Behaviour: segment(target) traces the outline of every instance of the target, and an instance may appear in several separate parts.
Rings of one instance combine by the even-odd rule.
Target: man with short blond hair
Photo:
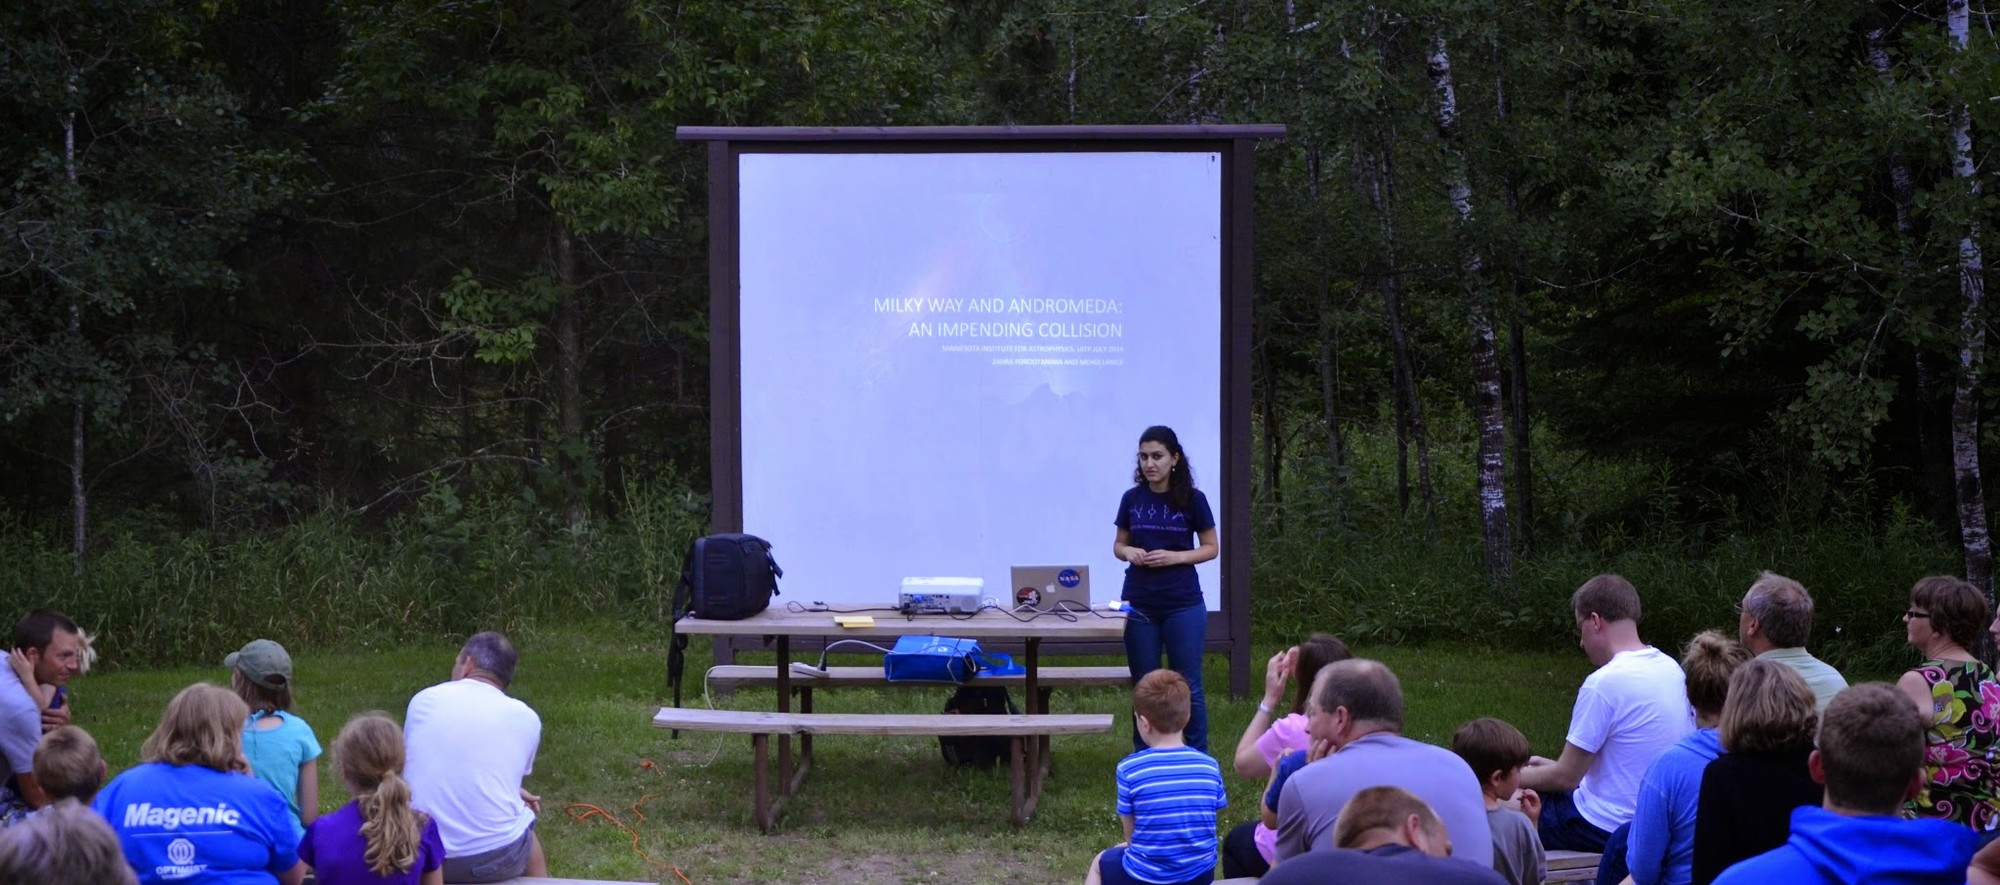
[[[1804,647],[1810,634],[1814,611],[1813,601],[1805,587],[1796,580],[1765,570],[1750,587],[1739,606],[1739,637],[1743,645],[1758,657],[1779,663],[1797,672],[1814,694],[1818,713],[1823,716],[1832,698],[1849,685],[1837,670],[1808,653]]]
[[[1601,574],[1582,584],[1571,598],[1582,650],[1598,669],[1586,678],[1578,693],[1560,758],[1533,757],[1521,773],[1520,786],[1538,791],[1544,801],[1537,827],[1545,849],[1604,852],[1613,832],[1630,823],[1635,814],[1641,777],[1657,756],[1695,730],[1683,673],[1677,661],[1642,641],[1639,634],[1640,602],[1637,589],[1621,575]]]

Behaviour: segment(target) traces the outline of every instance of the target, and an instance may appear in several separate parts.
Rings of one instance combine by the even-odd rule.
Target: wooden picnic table
[[[853,615],[832,611],[795,610],[790,607],[775,607],[743,620],[710,620],[687,616],[673,624],[678,635],[760,636],[770,641],[776,656],[776,712],[792,713],[793,679],[791,640],[797,638],[887,640],[885,646],[906,635],[935,635],[979,640],[1022,641],[1026,716],[1048,714],[1039,684],[1040,646],[1043,640],[1073,641],[1119,639],[1127,621],[1124,612],[1094,610],[1067,614],[1012,612],[989,608],[973,615],[903,614],[892,612],[868,612],[874,623],[862,626],[843,626],[834,619]],[[813,736],[808,730],[799,734],[798,768],[793,772],[790,733],[777,734],[779,802],[796,792],[811,764]],[[1016,808],[1017,820],[1032,811],[1050,769],[1048,733],[1023,740],[1028,777],[1025,808]],[[800,693],[800,713],[812,713],[812,692]],[[937,683],[912,682],[898,684],[933,685]]]

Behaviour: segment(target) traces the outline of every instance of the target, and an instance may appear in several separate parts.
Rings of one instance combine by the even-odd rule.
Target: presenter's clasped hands
[[[1119,549],[1119,558],[1131,564],[1149,567],[1161,567],[1184,564],[1191,564],[1195,561],[1191,552],[1185,551],[1154,550],[1148,551],[1136,546],[1126,546]]]

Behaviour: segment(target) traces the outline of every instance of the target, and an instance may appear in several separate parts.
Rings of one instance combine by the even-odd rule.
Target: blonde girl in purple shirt
[[[381,713],[358,715],[343,728],[334,745],[334,757],[353,800],[340,809],[311,823],[299,848],[300,857],[315,870],[319,885],[442,885],[444,851],[435,821],[411,807],[409,785],[401,778],[405,751],[400,726]]]

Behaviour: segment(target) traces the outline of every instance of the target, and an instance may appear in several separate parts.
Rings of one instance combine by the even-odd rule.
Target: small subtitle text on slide
[[[977,338],[1121,338],[1123,334],[1122,323],[1090,322],[997,323],[990,322],[954,321],[950,322],[911,322],[908,332],[908,337]]]
[[[991,365],[998,366],[1061,366],[1065,367],[1080,366],[1092,367],[1099,366],[1122,366],[1125,360],[1118,358],[1035,357],[997,357],[992,359]]]

